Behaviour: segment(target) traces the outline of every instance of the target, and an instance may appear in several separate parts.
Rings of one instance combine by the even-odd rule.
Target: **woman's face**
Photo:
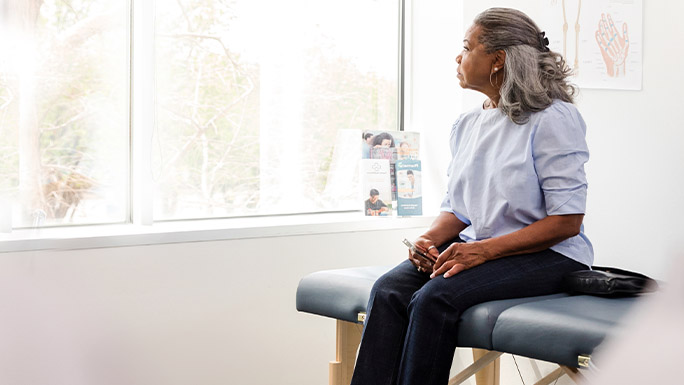
[[[488,89],[493,88],[490,83],[490,75],[495,57],[494,53],[489,54],[485,52],[485,47],[479,43],[480,27],[476,25],[472,25],[466,32],[463,42],[463,50],[456,58],[456,62],[458,63],[457,74],[461,87],[480,91],[484,91]]]
[[[391,144],[391,139],[383,139],[381,145],[381,147],[387,147],[389,148]]]

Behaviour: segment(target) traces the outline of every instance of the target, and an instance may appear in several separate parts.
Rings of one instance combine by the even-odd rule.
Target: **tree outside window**
[[[4,0],[0,39],[0,136],[0,192],[13,202],[15,227],[38,225],[122,222],[126,219],[128,164],[128,22],[126,1]]]

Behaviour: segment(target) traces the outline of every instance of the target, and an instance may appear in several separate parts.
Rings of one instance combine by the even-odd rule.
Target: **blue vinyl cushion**
[[[390,270],[391,266],[370,266],[364,267],[319,271],[308,275],[301,279],[296,294],[296,308],[300,311],[352,322],[358,322],[357,317],[359,312],[365,312],[373,284],[381,275]]]
[[[578,367],[577,357],[581,354],[591,354],[602,341],[613,332],[638,299],[634,297],[626,298],[609,298],[582,295],[525,303],[505,310],[499,316],[492,335],[492,343],[495,350],[557,363],[573,367]]]
[[[383,274],[392,268],[387,266],[371,266],[365,267],[320,271],[305,276],[300,282],[296,296],[296,306],[299,311],[320,315],[356,323],[358,312],[365,312],[371,289],[375,281]],[[513,306],[532,301],[566,296],[564,293],[550,296],[522,298],[488,302],[470,307],[461,317],[458,337],[458,346],[492,349],[492,331],[500,314],[505,310]]]
[[[638,299],[634,298],[605,298],[589,296],[569,296],[565,294],[493,301],[475,305],[464,312],[459,321],[457,340],[458,346],[480,348],[499,351],[576,367],[578,355],[591,353],[611,332]],[[365,267],[320,271],[308,275],[300,281],[296,296],[296,308],[300,311],[357,323],[358,312],[365,312],[371,289],[375,281],[392,267],[386,266]]]
[[[492,336],[492,332],[497,322],[499,317],[505,310],[518,305],[530,302],[548,299],[565,297],[567,294],[555,294],[546,296],[518,298],[513,299],[501,300],[487,302],[472,306],[463,313],[459,321],[457,341],[459,347],[469,347],[495,350],[493,345]]]

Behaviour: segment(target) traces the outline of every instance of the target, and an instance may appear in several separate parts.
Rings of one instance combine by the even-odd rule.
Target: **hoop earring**
[[[499,68],[497,67],[493,67],[494,71],[490,73],[490,84],[491,84],[493,88],[497,88],[498,80],[498,72]],[[497,85],[492,82],[492,75],[495,75],[493,79],[496,80]]]

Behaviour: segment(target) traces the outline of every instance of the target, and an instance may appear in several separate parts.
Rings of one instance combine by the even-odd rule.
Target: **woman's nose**
[[[461,62],[462,55],[460,53],[455,59],[456,63],[460,64]]]

